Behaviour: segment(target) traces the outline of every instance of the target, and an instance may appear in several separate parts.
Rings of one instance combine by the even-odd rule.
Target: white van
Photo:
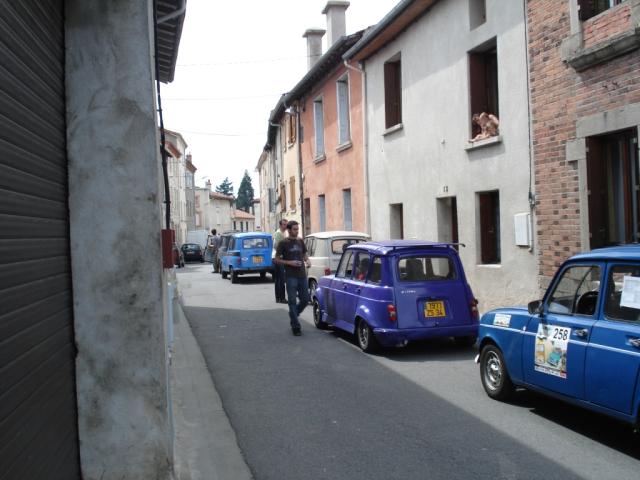
[[[367,233],[348,231],[327,231],[312,234],[305,237],[305,243],[311,265],[307,272],[311,296],[313,296],[318,283],[318,279],[323,276],[335,273],[344,248],[349,245],[367,241],[371,238]]]

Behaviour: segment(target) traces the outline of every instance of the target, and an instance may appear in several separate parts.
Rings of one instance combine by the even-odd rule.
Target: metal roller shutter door
[[[75,354],[70,273],[64,78],[64,4],[62,0],[30,0],[18,2],[3,2],[0,12],[0,479],[80,479],[75,388]]]

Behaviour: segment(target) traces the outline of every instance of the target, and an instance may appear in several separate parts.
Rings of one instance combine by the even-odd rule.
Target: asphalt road
[[[302,314],[303,336],[291,336],[286,306],[274,304],[273,283],[262,283],[257,276],[240,277],[240,283],[235,285],[210,272],[211,265],[193,264],[180,271],[178,277],[185,312],[205,358],[216,387],[249,467],[257,480],[346,479],[640,479],[640,437],[617,421],[523,390],[510,404],[489,400],[480,383],[477,365],[473,361],[475,350],[456,347],[452,341],[432,341],[370,355],[361,352],[348,335],[314,329],[310,307]]]

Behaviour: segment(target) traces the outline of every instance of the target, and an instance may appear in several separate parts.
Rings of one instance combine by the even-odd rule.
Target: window
[[[315,251],[316,239],[313,237],[309,237],[305,239],[305,243],[307,250],[308,255],[309,257],[313,257],[315,253]]]
[[[456,278],[456,273],[455,268],[450,257],[442,256],[431,256],[421,255],[419,256],[404,257],[398,260],[398,273],[400,281],[423,281],[452,280]]]
[[[352,263],[353,252],[349,251],[342,256],[340,264],[336,273],[336,277],[343,278],[351,278],[353,266]]]
[[[348,231],[352,231],[352,220],[351,197],[351,190],[346,188],[343,192],[343,212],[344,226],[344,230]]]
[[[606,298],[605,313],[606,317],[618,320],[638,322],[640,319],[640,309],[636,309],[636,305],[627,304],[627,299],[623,297],[625,278],[634,277],[632,281],[640,277],[640,265],[616,265],[611,268],[608,283],[608,293]]]
[[[635,129],[607,135],[587,138],[587,175],[590,248],[637,242],[640,240],[638,233],[640,226],[638,215],[640,208],[640,174],[637,161],[637,134]]]
[[[578,0],[579,12],[580,19],[584,21],[597,15],[608,9],[620,4],[624,0]]]
[[[437,208],[437,224],[438,240],[442,242],[453,243],[459,243],[458,230],[457,207],[457,197],[449,197],[447,198],[438,198],[436,202]]]
[[[332,240],[331,245],[331,250],[333,254],[341,254],[344,250],[344,249],[350,245],[360,243],[365,240],[359,239],[335,239],[337,240]]]
[[[371,267],[369,275],[369,282],[376,283],[381,283],[381,276],[382,264],[381,257],[374,257]]]
[[[488,43],[469,53],[469,66],[470,98],[471,116],[478,114],[485,113],[494,115],[499,118],[498,83],[498,67],[496,41],[495,38]],[[471,138],[473,138],[481,132],[481,128],[470,119],[471,129]]]
[[[337,107],[338,111],[338,144],[341,145],[348,143],[350,141],[349,96],[349,88],[348,77],[346,76],[336,82]]]
[[[318,204],[319,220],[319,231],[326,231],[326,222],[325,199],[325,195],[319,195],[318,198],[319,206]]]
[[[285,213],[286,209],[286,190],[285,185],[283,182],[280,186],[280,211]]]
[[[323,157],[325,153],[324,146],[324,125],[323,106],[323,102],[322,97],[314,101],[314,126],[315,138],[316,158]]]
[[[384,64],[384,80],[385,102],[385,128],[390,128],[399,124],[402,122],[401,84],[401,63],[399,53],[396,58],[388,61]]]
[[[285,117],[285,133],[287,146],[291,146],[295,142],[296,138],[296,125],[295,116],[287,113]]]
[[[292,210],[296,208],[296,200],[295,181],[295,177],[291,176],[289,181],[290,201],[290,209],[293,209]]]
[[[478,196],[480,219],[480,232],[481,264],[496,264],[500,263],[500,223],[499,194],[497,191],[479,193]]]
[[[366,280],[370,265],[370,261],[369,254],[364,252],[358,252],[356,256],[355,263],[355,279],[362,281]]]
[[[266,238],[251,238],[247,239],[243,239],[243,248],[246,249],[264,248],[268,248],[268,242]]]
[[[469,17],[470,29],[472,30],[486,22],[486,0],[468,0],[469,4]]]
[[[548,312],[559,314],[574,314],[593,315],[597,302],[600,280],[600,267],[592,265],[578,265],[566,268],[562,273],[560,279],[549,297],[548,304]]]
[[[390,239],[404,239],[403,230],[403,204],[390,204]]]

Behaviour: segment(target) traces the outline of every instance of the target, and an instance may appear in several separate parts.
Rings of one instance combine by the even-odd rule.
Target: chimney
[[[208,178],[205,184],[205,188],[207,188],[211,193],[211,187],[212,185],[210,180]]]
[[[312,70],[311,69],[322,55],[322,38],[325,33],[325,30],[319,29],[307,29],[302,37],[307,39],[307,48],[308,70]]]
[[[322,13],[326,14],[327,20],[328,45],[327,48],[330,48],[337,41],[346,34],[345,12],[350,4],[348,1],[335,1],[328,1]]]

